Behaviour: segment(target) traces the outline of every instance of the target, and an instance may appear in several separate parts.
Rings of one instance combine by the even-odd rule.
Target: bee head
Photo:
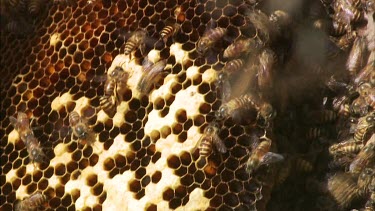
[[[44,154],[42,150],[38,148],[34,148],[31,150],[31,154],[30,157],[33,162],[41,163],[44,162],[45,155]]]
[[[207,51],[208,47],[207,47],[209,43],[209,40],[207,39],[200,39],[197,46],[197,50],[199,54],[203,54]]]
[[[368,115],[370,116],[366,117],[366,122],[372,125],[374,125],[375,123],[375,115]]]
[[[217,111],[215,115],[218,120],[220,120],[224,119],[228,111],[228,110],[227,106],[221,106],[218,111]]]
[[[85,138],[87,134],[86,128],[82,125],[80,125],[76,127],[77,136],[80,138]]]
[[[276,114],[276,112],[270,104],[264,104],[260,110],[260,115],[266,120],[270,120],[274,118],[275,118]]]

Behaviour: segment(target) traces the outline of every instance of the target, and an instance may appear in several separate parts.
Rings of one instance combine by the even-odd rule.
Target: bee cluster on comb
[[[57,0],[50,2],[39,0],[2,0],[0,48],[0,70],[3,74],[0,85],[1,113],[0,143],[1,151],[0,209],[5,210],[299,210],[375,210],[375,38],[375,0],[309,0],[280,2],[276,0],[79,0]]]

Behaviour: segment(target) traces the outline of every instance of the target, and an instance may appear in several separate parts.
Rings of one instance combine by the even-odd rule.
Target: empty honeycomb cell
[[[58,164],[56,165],[54,174],[60,176],[64,175],[66,173],[66,169],[65,165],[60,163],[61,164]]]
[[[175,174],[179,176],[181,176],[186,175],[187,171],[187,168],[182,166],[181,167],[176,170],[175,169]]]
[[[89,160],[84,158],[80,160],[78,165],[79,167],[79,169],[85,169],[88,165],[89,167]]]
[[[86,177],[86,183],[87,185],[92,187],[93,186],[98,182],[98,176],[95,174],[90,174],[90,175]]]
[[[143,188],[147,186],[151,181],[151,180],[150,176],[145,176],[143,179],[142,177],[141,184]]]
[[[26,192],[29,194],[31,194],[35,192],[37,188],[37,184],[35,183],[29,183],[28,185],[27,183]]]
[[[38,171],[34,171],[32,177],[33,182],[37,182],[41,179],[43,175],[42,171],[36,170]]]
[[[221,196],[217,195],[211,199],[210,202],[210,206],[214,208],[218,207],[222,204],[223,200],[223,198]]]
[[[9,162],[13,162],[17,159],[19,155],[18,151],[14,151],[10,153],[9,156]]]
[[[174,155],[170,155],[167,159],[167,163],[170,168],[175,169],[179,168],[181,164],[181,162],[178,156]]]
[[[155,163],[159,160],[161,156],[161,152],[156,152],[152,157],[151,161],[154,163]]]
[[[193,176],[188,174],[182,177],[181,178],[181,184],[187,186],[191,186],[189,185],[193,184],[194,180]]]
[[[108,158],[103,162],[103,166],[104,170],[108,171],[113,169],[115,167],[115,163],[113,159],[112,158]]]

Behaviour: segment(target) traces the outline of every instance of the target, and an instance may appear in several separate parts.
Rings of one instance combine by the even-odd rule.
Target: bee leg
[[[139,48],[142,55],[144,55],[146,48],[146,46],[144,42],[143,44],[141,44]]]

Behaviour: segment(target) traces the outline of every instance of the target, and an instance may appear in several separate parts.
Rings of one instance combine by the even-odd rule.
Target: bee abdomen
[[[113,101],[111,96],[104,96],[100,98],[100,105],[102,110],[103,108],[103,110],[107,115],[112,117],[113,116],[115,115],[116,111],[116,106],[114,102]]]
[[[305,172],[312,172],[313,168],[313,164],[310,162],[301,158],[297,158],[295,162],[295,166],[298,171]]]
[[[206,157],[210,155],[212,151],[212,145],[210,141],[205,139],[204,141],[203,139],[199,147],[199,153],[202,157]]]
[[[316,127],[311,127],[313,128],[309,128],[306,134],[306,138],[310,140],[316,139],[321,137],[325,135],[326,135],[326,131],[322,128]]]
[[[244,61],[241,59],[236,59],[232,60],[226,63],[224,67],[224,71],[229,73],[233,73],[236,72],[242,68],[244,64]]]
[[[330,154],[334,155],[341,154],[357,153],[362,149],[364,145],[355,141],[347,141],[349,142],[344,142],[332,145],[329,149]]]
[[[69,121],[70,125],[74,126],[75,125],[79,122],[80,118],[80,114],[79,116],[78,112],[74,111],[72,111],[69,116]]]
[[[125,45],[124,49],[124,53],[125,55],[129,55],[136,47],[136,44],[134,42],[130,41],[128,41]]]
[[[39,13],[41,6],[41,0],[30,0],[29,2],[28,9],[30,14],[33,15],[37,15]]]
[[[221,28],[219,27],[214,29],[210,32],[212,33],[208,33],[207,38],[213,40],[214,40],[214,42],[218,41],[220,39],[225,35],[227,30],[225,28]]]
[[[175,31],[175,27],[170,25],[165,26],[162,30],[160,34],[161,36],[161,37],[164,41],[165,42],[167,38],[171,36]]]

